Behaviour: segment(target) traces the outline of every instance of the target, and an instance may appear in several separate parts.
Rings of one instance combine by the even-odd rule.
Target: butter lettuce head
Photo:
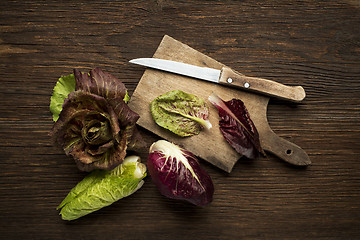
[[[126,149],[133,148],[140,143],[140,137],[135,124],[139,117],[139,115],[130,109],[124,100],[128,99],[126,87],[121,81],[109,73],[105,72],[98,68],[96,68],[87,73],[82,73],[75,68],[73,76],[70,76],[61,78],[55,87],[51,101],[50,108],[56,121],[50,133],[54,141],[63,148],[66,154],[73,157],[79,169],[85,171],[91,171],[95,169],[100,169],[111,170],[120,164],[126,156]],[[73,85],[73,79],[75,82],[75,89],[71,92]]]
[[[117,201],[132,194],[140,188],[144,182],[143,178],[146,176],[146,166],[140,162],[140,158],[137,156],[130,156],[125,158],[122,164],[121,164],[111,171],[99,170],[93,171],[74,187],[60,204],[57,209],[61,209],[60,214],[63,220],[74,220],[107,206],[108,206]]]
[[[194,95],[178,90],[174,90],[157,97],[150,104],[150,108],[153,119],[158,125],[180,136],[185,137],[199,134],[203,128],[211,129],[211,124],[208,119],[209,110],[204,100]]]

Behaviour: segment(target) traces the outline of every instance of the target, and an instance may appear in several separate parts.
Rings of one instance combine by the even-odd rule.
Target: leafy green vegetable
[[[62,106],[65,100],[71,92],[75,91],[76,81],[74,75],[75,74],[68,74],[70,75],[60,77],[57,82],[53,90],[53,93],[51,97],[50,104],[50,110],[53,116],[53,121],[55,122],[58,120],[60,112],[62,111]],[[123,100],[127,104],[130,99],[130,98],[127,91],[127,89],[124,97]]]
[[[126,89],[126,93],[123,99],[123,101],[127,104],[129,102],[130,98],[128,94],[128,92]]]
[[[199,206],[204,206],[213,201],[214,186],[210,176],[200,165],[197,158],[190,152],[170,142],[163,140],[159,140],[151,145],[147,161],[148,171],[153,181],[159,190],[161,194],[169,198],[174,199],[185,200]]]
[[[59,117],[60,112],[61,112],[64,101],[67,97],[70,92],[75,91],[75,79],[74,74],[69,74],[71,75],[60,77],[53,90],[53,93],[51,97],[50,106],[50,110],[53,115],[53,120],[56,121]]]
[[[259,135],[257,130],[244,103],[239,99],[233,99],[229,101],[224,101],[214,93],[207,98],[218,110],[220,119],[219,124],[220,130],[226,141],[239,153],[251,159],[257,158],[259,155],[259,153],[265,154],[260,144]]]
[[[75,87],[75,91],[70,92],[64,100],[61,111],[50,133],[54,142],[61,146],[67,155],[71,155],[74,159],[79,169],[83,171],[90,171],[97,169],[111,170],[117,166],[125,159],[127,149],[137,149],[141,144],[141,137],[136,127],[136,122],[140,117],[136,112],[132,111],[124,101],[127,97],[127,90],[124,84],[118,79],[109,73],[105,72],[98,68],[95,68],[88,73],[84,74],[74,68]],[[71,88],[66,88],[62,92],[61,96],[65,96],[65,92]]]
[[[63,220],[74,220],[88,214],[110,205],[119,200],[130,195],[139,189],[143,185],[144,181],[142,180],[146,175],[146,166],[140,162],[140,158],[136,156],[129,156],[124,159],[123,163],[111,171],[100,170],[96,170],[91,173],[75,186],[61,203],[57,209],[61,209],[60,214]]]
[[[176,134],[183,137],[199,134],[204,127],[210,129],[212,124],[207,120],[209,112],[208,108],[204,100],[194,95],[186,93],[182,91],[178,90],[174,90],[166,93],[156,98],[151,102],[150,107],[152,116],[156,123],[160,126],[171,131]]]

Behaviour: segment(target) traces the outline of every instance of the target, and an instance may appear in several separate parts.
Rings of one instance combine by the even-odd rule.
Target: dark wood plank
[[[130,1],[3,1],[0,7],[0,211],[0,234],[5,239],[111,239],[115,238],[138,239],[204,239],[233,239],[238,238],[263,239],[359,239],[360,157],[360,47],[360,4],[354,0],[292,1],[174,1],[170,0]],[[202,160],[201,163],[213,179],[216,190],[213,203],[204,209],[161,197],[148,176],[142,189],[131,196],[84,218],[68,223],[61,220],[55,208],[71,188],[87,174],[78,171],[72,159],[66,157],[62,151],[51,144],[48,135],[53,123],[48,108],[51,91],[59,76],[70,73],[74,67],[86,70],[98,66],[122,79],[132,94],[143,72],[143,68],[130,65],[128,59],[152,56],[165,33],[228,66],[247,75],[266,78],[290,85],[303,85],[308,95],[301,105],[271,99],[268,108],[269,123],[276,133],[302,147],[309,155],[314,164],[305,169],[294,168],[271,156],[253,161],[239,161],[229,175]],[[148,146],[158,138],[147,131],[141,130]],[[145,151],[140,154],[145,163],[147,155]]]

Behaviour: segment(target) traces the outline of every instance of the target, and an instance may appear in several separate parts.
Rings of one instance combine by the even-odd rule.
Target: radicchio
[[[147,163],[149,173],[153,181],[158,188],[161,194],[169,198],[174,199],[185,200],[198,206],[204,206],[212,202],[214,191],[214,186],[211,178],[206,171],[201,168],[197,159],[192,153],[174,144],[164,140],[159,140],[151,145]]]
[[[250,159],[258,158],[260,152],[264,154],[264,152],[260,144],[259,135],[257,130],[246,108],[244,103],[239,99],[233,99],[226,102],[213,93],[208,99],[218,110],[220,119],[219,124],[221,132],[226,140],[237,152]]]

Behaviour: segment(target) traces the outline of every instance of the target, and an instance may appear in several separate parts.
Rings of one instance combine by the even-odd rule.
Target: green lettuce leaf
[[[128,92],[126,89],[126,93],[123,99],[123,101],[127,104],[129,102],[130,98],[128,94]]]
[[[146,175],[146,166],[140,162],[140,158],[136,156],[130,156],[125,158],[122,164],[110,171],[96,170],[91,173],[75,186],[61,203],[57,209],[61,209],[60,214],[63,220],[74,220],[107,206],[108,206],[117,201],[132,194],[140,188],[144,183],[143,179]]]
[[[62,109],[62,106],[65,100],[70,92],[75,91],[75,79],[74,74],[70,74],[70,75],[60,77],[57,82],[53,90],[53,92],[50,101],[50,110],[53,116],[53,121],[57,121],[57,120]]]
[[[183,137],[199,134],[204,127],[208,129],[211,128],[211,123],[207,120],[209,112],[208,108],[204,100],[194,95],[186,93],[182,91],[178,90],[174,90],[166,93],[154,99],[150,104],[150,108],[152,116],[156,123],[160,126],[171,131],[176,134]]]

